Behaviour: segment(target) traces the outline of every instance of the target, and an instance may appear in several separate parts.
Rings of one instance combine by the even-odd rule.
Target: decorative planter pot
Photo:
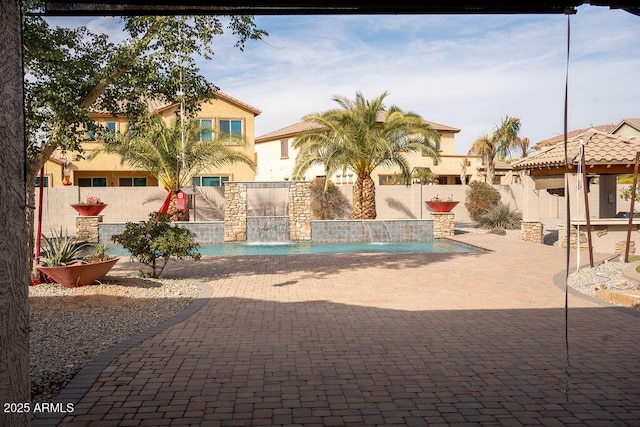
[[[78,204],[73,204],[72,207],[77,211],[80,216],[94,216],[99,215],[102,210],[109,205],[105,204],[96,205]]]
[[[449,212],[460,202],[454,201],[426,201],[425,203],[432,211],[437,212]]]
[[[78,264],[56,267],[46,267],[38,266],[37,269],[63,287],[70,288],[84,286],[92,283],[104,277],[117,262],[119,258],[114,258],[109,260],[83,264]]]

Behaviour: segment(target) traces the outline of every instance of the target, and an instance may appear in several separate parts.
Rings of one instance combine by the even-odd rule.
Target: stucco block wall
[[[109,205],[103,212],[103,222],[108,223],[146,220],[151,212],[157,211],[165,197],[165,191],[157,187],[116,187],[100,188],[54,187],[44,189],[43,198],[43,231],[46,235],[53,229],[75,233],[77,212],[70,205],[83,200],[89,195],[98,196]],[[470,221],[464,202],[468,186],[454,185],[421,185],[415,184],[410,186],[376,186],[376,205],[379,219],[430,219],[430,212],[424,202],[437,195],[443,198],[452,197],[460,202],[453,210],[456,222]],[[200,221],[223,220],[225,206],[222,187],[199,187],[196,197],[196,209],[191,211],[192,220]],[[565,219],[564,197],[555,196],[541,189],[535,202],[540,216],[532,220],[544,220]],[[500,192],[503,203],[509,204],[512,208],[522,211],[525,203],[524,190],[520,184],[493,186]],[[592,185],[589,197],[592,218],[598,217],[599,185]],[[619,192],[627,185],[618,185],[615,211],[628,211],[630,202],[620,199]],[[577,218],[578,213],[584,211],[583,202],[576,202],[576,195],[574,191],[571,195],[572,203],[572,215]],[[343,185],[338,187],[350,202],[352,197],[352,185]],[[640,203],[636,203],[636,207],[640,210]]]

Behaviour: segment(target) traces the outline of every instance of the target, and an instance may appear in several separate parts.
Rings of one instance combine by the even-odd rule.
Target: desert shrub
[[[189,257],[196,259],[201,258],[198,250],[199,244],[195,242],[195,234],[187,229],[171,224],[167,214],[152,213],[147,221],[138,223],[128,222],[123,232],[112,236],[113,241],[120,244],[129,251],[133,259],[147,265],[152,268],[151,277],[159,277],[169,261],[173,259],[182,259]]]
[[[480,217],[478,221],[479,225],[483,228],[495,229],[512,230],[519,229],[521,226],[521,215],[516,211],[511,209],[507,204],[499,203],[498,205],[491,208]]]
[[[472,220],[479,221],[482,216],[492,208],[497,206],[500,202],[500,195],[498,191],[490,185],[486,183],[477,181],[473,181],[469,185],[466,195],[465,206]]]
[[[335,184],[329,181],[325,189],[325,180],[322,178],[315,178],[311,184],[311,205],[312,215],[314,219],[325,220],[330,220],[348,217],[350,210],[350,206],[348,200]]]

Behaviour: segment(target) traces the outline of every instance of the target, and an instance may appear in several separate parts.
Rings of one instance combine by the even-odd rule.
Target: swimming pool
[[[267,243],[230,243],[207,245],[201,245],[199,249],[202,255],[225,256],[270,255],[332,254],[357,253],[481,253],[485,251],[474,246],[447,239],[436,239],[431,241],[419,242],[366,243],[361,242],[351,243],[325,243],[303,242]],[[108,254],[119,256],[129,256],[128,252],[118,245],[114,245],[109,249]]]

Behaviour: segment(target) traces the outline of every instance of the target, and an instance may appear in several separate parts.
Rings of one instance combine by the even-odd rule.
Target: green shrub
[[[350,207],[348,200],[335,184],[329,181],[325,190],[325,179],[321,178],[315,178],[311,184],[311,205],[312,215],[314,219],[325,220],[330,220],[349,217]]]
[[[472,220],[479,221],[482,216],[491,209],[500,203],[500,195],[498,191],[490,185],[486,183],[477,181],[473,181],[469,185],[466,195],[465,206]]]
[[[112,236],[113,241],[120,244],[130,252],[132,258],[147,265],[152,268],[151,277],[159,277],[170,259],[183,259],[188,256],[194,259],[200,259],[200,254],[198,250],[199,244],[195,242],[195,234],[187,229],[171,224],[167,214],[152,213],[147,221],[138,223],[128,222],[123,232]]]
[[[499,204],[491,208],[480,217],[478,221],[479,225],[483,228],[495,229],[512,230],[520,229],[521,225],[521,216],[517,211],[510,209],[509,206],[499,202]]]

